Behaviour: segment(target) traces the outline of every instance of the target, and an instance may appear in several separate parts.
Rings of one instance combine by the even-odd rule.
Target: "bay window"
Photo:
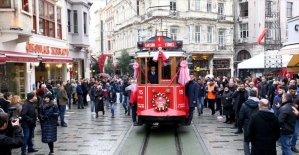
[[[61,19],[61,8],[57,7],[57,38],[62,39],[62,33],[61,22],[62,24]]]
[[[54,5],[46,1],[41,1],[43,0],[39,1],[39,9],[40,13],[39,20],[39,34],[50,37],[54,37],[55,31],[55,27],[54,22],[55,24],[54,17]]]

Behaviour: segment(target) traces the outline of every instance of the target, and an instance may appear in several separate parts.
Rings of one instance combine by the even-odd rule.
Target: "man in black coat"
[[[190,79],[189,83],[185,86],[186,91],[186,95],[188,98],[189,111],[188,120],[186,124],[186,125],[190,125],[193,118],[193,113],[195,109],[195,108],[197,105],[197,100],[199,89],[198,83],[194,81],[196,80],[195,79],[194,75],[190,75]]]
[[[279,139],[280,135],[280,129],[278,119],[274,114],[273,111],[269,110],[269,101],[265,99],[260,100],[260,101],[258,105],[259,109],[259,111],[251,116],[250,121],[248,127],[248,138],[251,143],[251,154],[254,155],[275,155],[277,154],[276,147],[276,141]]]
[[[11,155],[11,149],[14,148],[18,148],[22,146],[23,144],[23,136],[21,128],[19,126],[19,122],[18,118],[15,122],[11,121],[12,127],[13,125],[12,131],[13,129],[13,137],[11,137],[7,136],[7,129],[6,131],[8,124],[9,116],[7,113],[1,112],[0,113],[0,154],[3,155]]]
[[[28,93],[27,95],[27,99],[23,105],[21,113],[22,121],[21,125],[23,129],[24,138],[23,145],[21,149],[22,153],[22,155],[27,155],[26,150],[28,144],[28,152],[35,152],[39,151],[33,148],[32,135],[34,133],[34,129],[36,125],[36,117],[35,109],[33,103],[35,100],[36,102],[36,98],[32,93]]]
[[[158,84],[158,75],[156,71],[156,67],[155,66],[151,66],[151,69],[148,73],[148,79],[151,85],[152,84]]]
[[[250,153],[249,143],[248,136],[248,126],[251,115],[257,112],[258,110],[259,99],[257,97],[257,91],[253,89],[251,91],[250,89],[249,95],[250,95],[247,101],[242,104],[242,106],[240,110],[239,117],[239,128],[243,127],[244,131],[244,153],[245,155],[249,155]],[[238,134],[239,134],[242,129],[240,129],[235,133]]]
[[[238,122],[239,118],[239,113],[242,105],[246,100],[247,102],[248,96],[249,96],[247,90],[246,92],[244,83],[240,83],[239,86],[235,92],[233,93],[232,98],[236,99],[235,100],[233,107],[234,112],[235,111],[236,118],[235,125],[230,129],[238,129],[237,133],[242,133],[242,128],[243,127],[239,126]]]
[[[279,108],[278,115],[278,119],[280,127],[280,138],[282,153],[287,155],[292,154],[291,147],[291,140],[293,136],[294,130],[295,129],[296,117],[294,113],[293,114],[292,103],[292,97],[294,97],[290,94],[287,93],[282,96],[282,104],[276,104],[276,107]]]
[[[263,76],[262,78],[262,82],[259,83],[259,96],[260,94],[259,98],[264,99],[262,98],[269,99],[270,93],[270,88],[268,83],[267,82],[266,78]]]

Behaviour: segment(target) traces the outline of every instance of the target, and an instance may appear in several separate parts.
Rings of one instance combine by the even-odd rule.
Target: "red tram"
[[[137,47],[141,50],[137,52],[136,51],[134,67],[134,75],[137,79],[137,110],[138,120],[137,124],[140,125],[151,123],[164,123],[162,122],[178,123],[185,126],[188,113],[189,108],[187,99],[185,95],[185,84],[190,80],[187,61],[186,60],[187,55],[185,51],[182,51],[183,41],[177,41],[165,36],[155,36],[144,42],[137,42]],[[154,84],[149,81],[148,77],[152,66],[156,67],[157,79],[157,83]]]

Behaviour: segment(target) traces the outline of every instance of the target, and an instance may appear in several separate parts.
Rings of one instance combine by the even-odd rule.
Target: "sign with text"
[[[146,92],[145,87],[138,87],[137,96],[137,107],[138,111],[142,111],[146,109],[145,105],[146,99]]]
[[[46,54],[57,55],[68,56],[69,54],[69,49],[65,48],[60,48],[48,46],[37,44],[35,44],[27,42],[26,45],[26,49],[27,53],[35,53]]]
[[[175,48],[176,46],[176,42],[174,41],[169,42],[165,42],[163,36],[157,36],[155,40],[155,42],[145,42],[144,44],[144,48],[160,48],[158,47],[165,48]]]

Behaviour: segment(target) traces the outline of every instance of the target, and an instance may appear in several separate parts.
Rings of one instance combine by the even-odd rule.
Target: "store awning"
[[[72,58],[71,58],[67,56],[50,55],[38,55],[42,58],[42,62],[45,63],[71,63],[73,62]]]
[[[0,50],[0,55],[4,55],[6,58],[6,62],[19,62],[23,63],[28,62],[38,62],[37,56],[35,55],[29,54],[31,53],[16,52],[8,51]]]
[[[253,57],[238,64],[238,69],[260,69],[264,68],[264,53],[260,53],[260,54]],[[282,67],[286,67],[292,56],[290,55],[282,55]]]
[[[282,55],[299,54],[299,44],[296,44],[292,45],[288,45],[282,48],[281,48],[279,53]]]
[[[299,70],[299,54],[295,54],[297,55],[293,55],[291,59],[287,65],[287,71],[290,72],[298,72]]]

